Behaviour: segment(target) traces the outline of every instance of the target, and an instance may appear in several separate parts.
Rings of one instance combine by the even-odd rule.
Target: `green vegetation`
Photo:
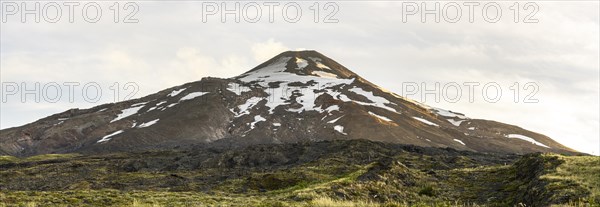
[[[565,163],[560,165],[553,171],[541,176],[541,178],[549,182],[548,188],[554,190],[561,190],[563,194],[568,194],[585,193],[587,196],[576,201],[580,203],[600,203],[600,157],[594,156],[567,156],[549,154],[545,156],[556,157]]]
[[[14,163],[18,161],[19,159],[15,157],[11,156],[0,156],[0,164]]]
[[[49,154],[33,156],[22,159],[16,162],[31,162],[42,161],[60,159],[65,159],[74,158],[82,155],[73,153],[71,154]]]
[[[600,167],[598,157],[586,156],[567,156],[551,154],[531,154],[522,156],[465,152],[448,149],[423,148],[412,146],[392,145],[366,141],[337,141],[333,142],[259,146],[240,149],[201,149],[186,151],[163,151],[86,156],[74,154],[64,155],[45,155],[19,159],[7,156],[0,157],[0,207],[7,206],[324,206],[385,206],[513,206],[521,204],[529,206],[599,206]]]
[[[68,159],[77,157],[82,155],[73,153],[71,154],[49,154],[33,156],[21,159],[16,157],[10,156],[0,156],[0,165],[14,163],[12,164],[19,163],[33,162],[46,161],[60,159]]]

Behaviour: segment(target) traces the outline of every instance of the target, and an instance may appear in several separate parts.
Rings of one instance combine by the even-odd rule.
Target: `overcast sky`
[[[137,2],[138,12],[132,17],[139,23],[122,23],[135,6],[123,7],[125,3],[120,3],[119,24],[113,21],[114,10],[109,9],[114,2],[99,3],[103,15],[97,23],[87,23],[82,16],[83,3],[74,9],[74,23],[69,23],[67,6],[62,5],[62,17],[54,24],[41,17],[40,23],[35,23],[31,14],[22,24],[20,13],[4,16],[11,7],[4,4],[0,35],[2,96],[0,128],[19,126],[70,108],[85,108],[116,100],[112,84],[119,83],[119,101],[133,90],[122,89],[127,82],[136,83],[139,89],[135,98],[208,76],[227,78],[239,75],[282,51],[307,49],[316,50],[332,58],[370,81],[399,94],[404,94],[403,84],[416,84],[435,90],[435,84],[478,82],[472,104],[469,100],[467,87],[462,87],[462,96],[458,102],[452,103],[442,98],[438,103],[431,94],[423,101],[420,92],[408,97],[433,106],[460,112],[472,118],[490,119],[512,124],[547,135],[565,145],[584,152],[600,154],[599,109],[599,4],[593,1],[577,2],[537,2],[533,5],[519,4],[519,23],[514,23],[514,2],[500,2],[502,15],[495,24],[484,20],[482,8],[486,1],[474,8],[473,23],[469,22],[469,8],[458,2],[462,16],[455,24],[440,16],[440,22],[436,23],[433,15],[428,15],[425,22],[421,21],[422,4],[416,4],[420,10],[403,21],[402,3],[384,1],[372,2],[362,1],[342,2],[323,8],[326,3],[320,2],[319,22],[314,23],[314,11],[309,8],[315,2],[303,1],[299,3],[303,15],[297,23],[286,22],[282,15],[282,3],[274,8],[273,22],[269,22],[268,9],[261,1],[262,18],[256,24],[245,21],[235,22],[232,14],[224,24],[218,15],[210,15],[203,21],[202,2],[189,1],[159,2],[158,1]],[[69,101],[68,87],[61,87],[62,96],[55,104],[43,98],[37,104],[32,94],[22,103],[20,93],[13,95],[7,93],[16,82],[23,92],[22,84],[34,91],[36,82],[41,84],[37,94],[56,97],[51,87],[44,93],[43,86],[53,82],[62,85],[77,81],[80,85],[74,88],[74,102]],[[85,102],[82,92],[83,84],[97,82],[102,88],[101,98],[95,103]],[[502,97],[495,103],[484,100],[481,89],[487,83],[497,83],[502,89]],[[451,98],[455,97],[456,89],[449,89],[445,94],[441,87],[438,92]],[[338,23],[323,23],[324,18],[335,8],[339,10],[328,20]],[[456,16],[455,9],[448,7],[446,17],[450,19]],[[52,6],[47,6],[47,19],[55,16]],[[493,19],[496,15],[492,6],[485,17]],[[519,83],[518,103],[515,103],[515,83]],[[248,6],[248,17],[254,17],[253,9]],[[538,23],[523,23],[530,13],[529,19]],[[523,103],[526,98],[537,103]],[[293,8],[287,12],[295,17]],[[42,8],[49,2],[41,2]],[[450,2],[442,2],[442,7]],[[430,9],[436,5],[429,3]]]

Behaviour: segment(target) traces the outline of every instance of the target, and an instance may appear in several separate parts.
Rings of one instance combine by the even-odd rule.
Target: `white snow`
[[[307,61],[301,58],[291,57],[281,57],[264,67],[241,75],[235,78],[246,83],[252,83],[248,87],[261,89],[269,96],[261,97],[268,101],[265,105],[268,109],[271,115],[278,106],[288,106],[294,102],[298,103],[302,106],[291,108],[287,108],[288,111],[296,112],[315,111],[323,112],[319,106],[315,106],[314,102],[317,97],[326,93],[332,96],[336,100],[340,100],[344,102],[353,102],[361,105],[372,106],[382,108],[397,113],[401,113],[390,106],[396,104],[382,97],[374,95],[372,91],[365,91],[364,89],[356,87],[349,89],[349,91],[365,97],[370,101],[356,101],[343,94],[341,89],[334,86],[349,85],[356,79],[345,79],[338,77],[334,74],[322,71],[312,71],[317,76],[307,75],[301,75],[285,71],[288,62],[293,58],[297,63],[299,69],[306,67]],[[405,98],[381,88],[379,88],[395,97],[408,101],[447,118],[468,119],[468,117],[442,109],[434,109],[421,103]],[[318,68],[332,70],[327,66],[322,64],[320,58],[309,57],[308,59],[316,64]],[[288,86],[294,82],[306,84],[308,86]],[[271,83],[278,83],[274,88]],[[295,96],[292,99],[292,94],[300,94]],[[230,90],[235,87],[230,85]]]
[[[306,67],[307,65],[308,67],[308,62],[305,60],[300,58],[296,58],[296,63],[298,67],[297,69],[301,70],[302,69]]]
[[[267,100],[265,106],[269,108],[269,113],[272,114],[277,107],[289,105],[293,102],[299,103],[300,107],[288,108],[287,111],[296,112],[300,113],[306,111],[316,111],[323,112],[321,108],[314,103],[316,98],[326,93],[332,95],[335,100],[340,100],[346,102],[354,102],[358,104],[378,107],[398,113],[396,110],[385,105],[392,103],[385,98],[373,95],[373,92],[369,92],[357,87],[350,89],[351,92],[361,95],[368,99],[373,103],[367,103],[350,99],[333,86],[346,85],[351,84],[355,79],[334,78],[333,74],[329,75],[324,72],[318,74],[323,76],[300,75],[293,73],[285,72],[287,63],[292,57],[281,57],[281,58],[264,67],[242,75],[238,77],[238,80],[250,83],[254,83],[253,87],[262,88],[268,96],[263,98]],[[288,86],[292,82],[309,83],[308,86]],[[278,82],[278,86],[273,88],[268,84]],[[296,59],[302,67],[303,59]]]
[[[377,118],[388,122],[392,122],[392,120],[384,116],[379,115],[374,113],[370,111],[368,113],[373,116]]]
[[[322,71],[313,71],[312,74],[320,77],[329,78],[336,78],[339,77],[335,74]]]
[[[171,103],[173,104],[169,104],[166,108],[169,108],[174,106],[178,104],[179,103]]]
[[[317,67],[323,69],[331,70],[332,69],[327,66],[321,63],[321,59],[319,58],[311,57],[308,59],[310,59],[314,62],[315,62]]]
[[[329,114],[333,111],[339,111],[340,107],[337,105],[332,105],[323,110],[325,111]],[[323,112],[322,110],[321,112]]]
[[[320,58],[316,57],[310,57],[308,58],[314,62],[318,62],[322,61]]]
[[[534,139],[523,135],[517,134],[509,134],[508,133],[507,138],[515,138],[530,142],[535,145],[541,146],[547,148],[551,148],[539,142]]]
[[[275,108],[279,106],[289,105],[291,101],[295,101],[303,106],[299,108],[290,109],[295,112],[310,111],[320,110],[315,106],[314,102],[316,98],[325,93],[333,94],[338,93],[329,88],[342,84],[351,84],[355,79],[338,79],[312,76],[300,75],[294,73],[284,72],[285,71],[287,63],[292,57],[282,57],[265,67],[245,74],[238,78],[241,81],[248,82],[256,82],[256,87],[262,87],[264,92],[268,94],[266,106],[269,108],[269,112],[272,114]],[[288,86],[288,84],[294,82],[307,83],[310,81],[314,81],[308,86],[297,87],[295,86]],[[292,100],[291,96],[293,91],[297,91],[301,95]],[[272,88],[268,85],[273,82],[279,82],[279,87]],[[314,92],[320,89],[326,92]]]
[[[146,112],[149,112],[156,109],[161,105],[167,103],[167,101],[162,101],[158,103],[154,106],[148,109]]]
[[[425,119],[417,117],[412,117],[415,119],[423,123],[434,126],[440,126],[436,124]]]
[[[447,121],[454,125],[458,127],[463,122],[467,120],[459,120],[451,119],[447,119]]]
[[[252,90],[248,87],[246,87],[236,83],[229,83],[227,89],[228,90],[234,93],[239,96],[240,95],[244,92],[248,92]]]
[[[316,65],[318,68],[330,70],[332,69],[330,68],[329,67],[325,65],[320,62],[316,62]]]
[[[235,93],[235,94],[239,96],[240,95],[244,92],[248,92],[252,90],[248,87],[246,87],[236,83],[229,83],[227,89],[228,90]]]
[[[469,127],[468,130],[475,130],[475,127]]]
[[[335,127],[334,125],[334,130],[342,134],[347,135],[347,134],[343,132],[344,128],[344,127],[340,125],[336,125]]]
[[[344,116],[344,115],[341,116],[333,120],[326,122],[329,123],[334,123],[338,121],[338,120]]]
[[[258,103],[265,98],[257,97],[252,97],[248,99],[247,99],[245,103],[236,107],[240,110],[237,113],[232,110],[236,115],[234,116],[238,117],[241,116],[245,114],[250,114],[250,112],[248,110],[255,106]]]
[[[122,110],[121,114],[119,114],[116,118],[109,122],[111,123],[117,121],[135,114],[142,108],[145,106],[143,105],[141,106],[133,107],[125,109]]]
[[[255,128],[255,124],[261,121],[266,121],[266,119],[259,115],[256,115],[254,118],[254,122],[251,123],[251,129],[254,129]]]
[[[141,128],[148,127],[155,124],[160,120],[158,119],[156,119],[154,120],[140,124],[137,128]]]
[[[283,100],[294,100],[301,105],[301,107],[288,109],[287,111],[294,112],[313,111],[323,112],[320,107],[316,106],[315,103],[316,98],[326,93],[332,94],[331,89],[324,89],[328,92],[315,92],[316,88],[307,88],[291,87],[287,87],[288,93],[284,93],[287,99],[281,99]],[[316,84],[316,87],[323,86],[322,83],[329,84],[333,82],[322,82]],[[294,93],[299,94],[300,95],[293,98],[289,97]],[[330,79],[336,81],[343,80],[347,80],[345,79]],[[275,102],[272,104],[277,105]],[[286,104],[284,103],[278,103],[281,104]]]
[[[136,103],[131,105],[131,107],[140,106],[140,105],[144,105],[149,102],[139,102],[141,103]]]
[[[410,99],[407,98],[399,95],[393,92],[381,87],[376,87],[382,91],[395,97],[406,101],[412,103],[416,105],[424,108],[428,110],[432,109],[433,108],[429,106],[414,100]]]
[[[53,125],[54,126],[60,125],[61,124],[65,122],[63,121],[59,121],[59,122]]]
[[[461,144],[466,146],[464,142],[458,139],[452,139],[455,141],[460,143]]]
[[[350,91],[363,96],[367,98],[369,100],[373,102],[374,103],[366,103],[358,101],[353,101],[356,103],[363,105],[367,105],[379,107],[396,113],[398,112],[394,109],[385,105],[386,104],[390,104],[391,102],[386,99],[382,97],[376,96],[372,92],[363,90],[363,89],[358,87],[354,87],[354,88],[348,90]]]
[[[194,92],[190,93],[181,98],[180,101],[190,100],[203,95],[207,94],[209,92]]]
[[[96,142],[99,143],[109,141],[111,138],[112,137],[119,134],[123,132],[123,130],[119,130],[119,131],[114,132],[103,137],[99,140]]]
[[[182,89],[172,91],[168,96],[169,96],[173,97],[177,95],[185,90],[186,90],[186,88],[182,88]]]
[[[256,80],[264,79],[265,80],[269,79],[269,77],[263,77],[273,75],[280,73],[285,74],[291,74],[282,72],[286,69],[287,62],[292,58],[290,57],[281,57],[281,58],[266,66],[257,70],[240,75],[245,77],[238,78],[242,81],[246,82],[250,82]]]
[[[281,126],[281,123],[272,123],[272,125],[277,127]]]
[[[469,119],[469,118],[463,115],[447,110],[439,108],[432,108],[436,114],[446,117],[452,117],[460,119]]]

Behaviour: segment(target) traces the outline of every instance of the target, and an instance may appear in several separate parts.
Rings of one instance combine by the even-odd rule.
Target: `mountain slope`
[[[74,109],[47,117],[30,124],[0,131],[0,153],[17,156],[24,156],[51,153],[86,152],[90,153],[160,149],[193,145],[223,145],[235,147],[264,143],[290,143],[326,140],[366,139],[375,141],[435,147],[450,147],[456,149],[483,152],[495,152],[518,153],[539,152],[576,153],[570,149],[541,134],[525,130],[519,127],[492,121],[469,118],[462,114],[428,106],[402,97],[378,87],[331,59],[315,51],[300,51],[283,53],[239,76],[228,79],[209,78],[164,90],[136,100],[102,105],[89,109]]]

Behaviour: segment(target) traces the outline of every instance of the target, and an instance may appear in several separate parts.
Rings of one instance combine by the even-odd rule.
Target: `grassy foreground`
[[[35,156],[28,158],[0,157],[0,206],[341,206],[547,206],[600,206],[600,158],[592,156],[566,156],[553,154],[505,155],[483,154],[446,149],[424,148],[409,146],[394,146],[365,141],[337,141],[332,143],[316,144],[298,144],[287,146],[263,146],[233,150],[206,150],[130,153],[95,156],[85,156],[76,154]]]

